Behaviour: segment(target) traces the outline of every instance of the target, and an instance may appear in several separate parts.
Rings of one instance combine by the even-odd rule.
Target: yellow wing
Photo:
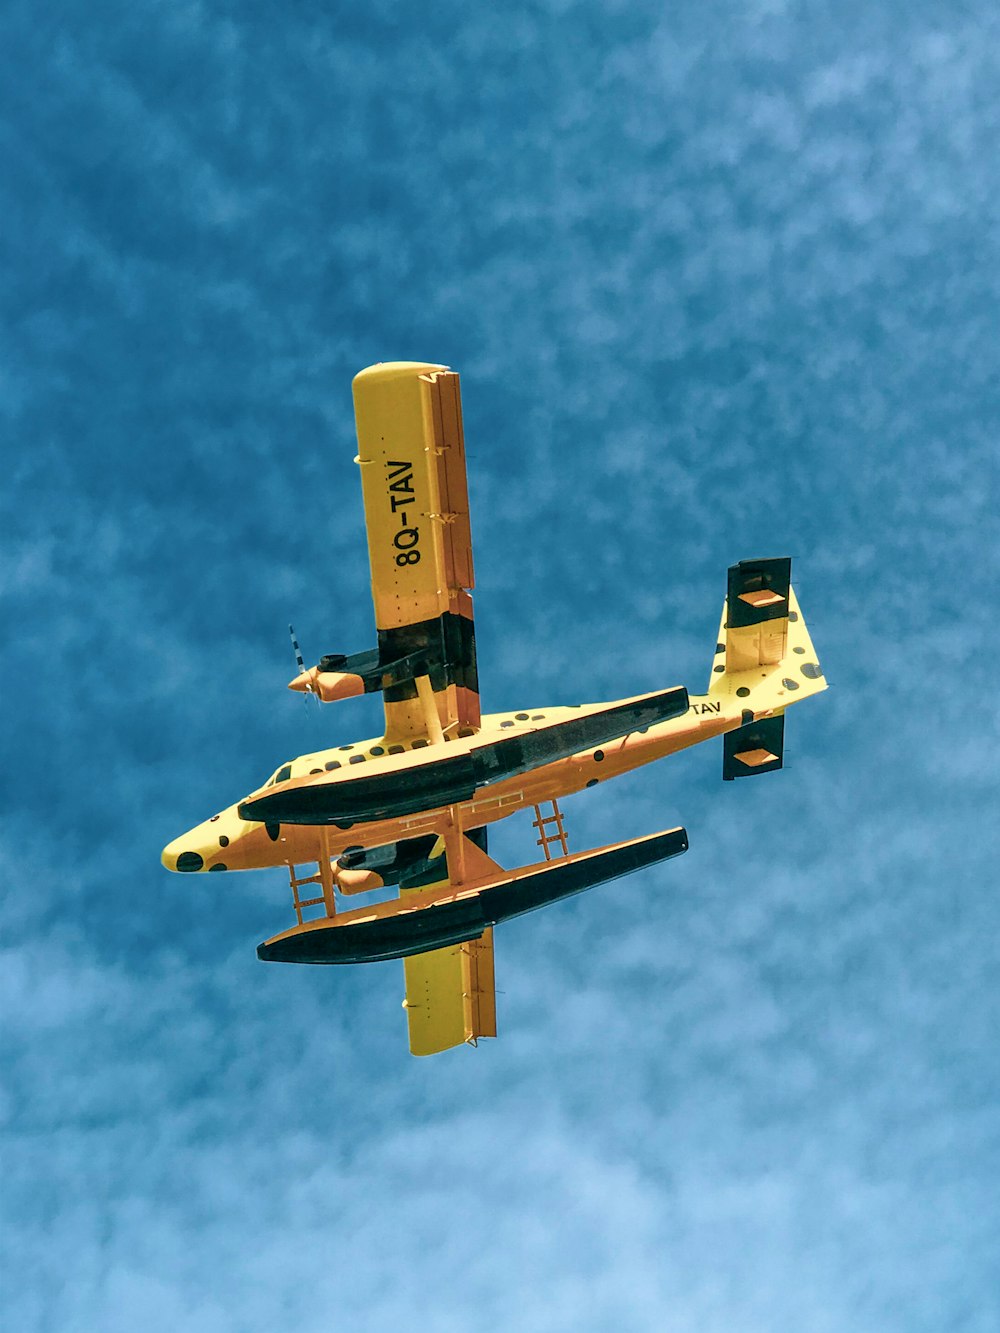
[[[408,1020],[410,1049],[413,1055],[430,1055],[464,1043],[475,1043],[479,1037],[496,1037],[496,1008],[492,927],[488,928],[478,939],[403,958],[406,995],[404,1003]]]
[[[478,938],[426,952],[404,957],[405,998],[411,1054],[429,1055],[466,1043],[475,1044],[480,1037],[496,1037],[496,1006],[493,937],[493,928],[487,928]],[[479,876],[502,871],[488,856],[479,840],[464,838],[461,858],[465,875]],[[444,873],[432,883],[422,882],[401,890],[400,896],[404,901],[409,893],[421,893],[429,889],[462,883],[448,872],[446,857]]]
[[[416,653],[427,654],[429,684],[407,680],[384,688],[387,742],[432,736],[437,728],[427,720],[431,696],[443,734],[472,734],[480,722],[471,590],[474,585],[469,512],[458,375],[439,365],[398,362],[375,365],[359,373],[353,384],[363,494],[380,662],[389,663]]]

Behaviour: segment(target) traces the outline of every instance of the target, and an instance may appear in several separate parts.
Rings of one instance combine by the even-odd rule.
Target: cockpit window
[[[280,767],[265,786],[270,787],[290,779],[292,770],[290,763]]]

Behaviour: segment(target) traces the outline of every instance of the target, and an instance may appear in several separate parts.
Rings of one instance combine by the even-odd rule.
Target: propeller
[[[294,632],[293,626],[289,624],[289,632],[292,646],[298,670],[299,676],[306,674],[306,668],[300,647]],[[304,682],[304,691],[307,697],[311,695],[318,703],[319,701],[311,684]]]

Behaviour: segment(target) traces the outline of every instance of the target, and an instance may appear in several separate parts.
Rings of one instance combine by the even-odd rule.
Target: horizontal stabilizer
[[[724,734],[723,779],[730,780],[739,777],[776,771],[782,767],[783,747],[784,715],[780,714],[747,724]]]

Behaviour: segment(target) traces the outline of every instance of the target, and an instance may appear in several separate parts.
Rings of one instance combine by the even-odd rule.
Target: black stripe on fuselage
[[[418,766],[390,772],[287,789],[272,789],[239,805],[240,818],[256,821],[264,820],[299,825],[346,825],[400,817],[470,800],[479,788],[534,770],[594,746],[605,744],[626,734],[681,716],[688,708],[687,690],[681,686],[638,701],[630,701],[539,729],[474,746],[464,753],[427,761]]]

